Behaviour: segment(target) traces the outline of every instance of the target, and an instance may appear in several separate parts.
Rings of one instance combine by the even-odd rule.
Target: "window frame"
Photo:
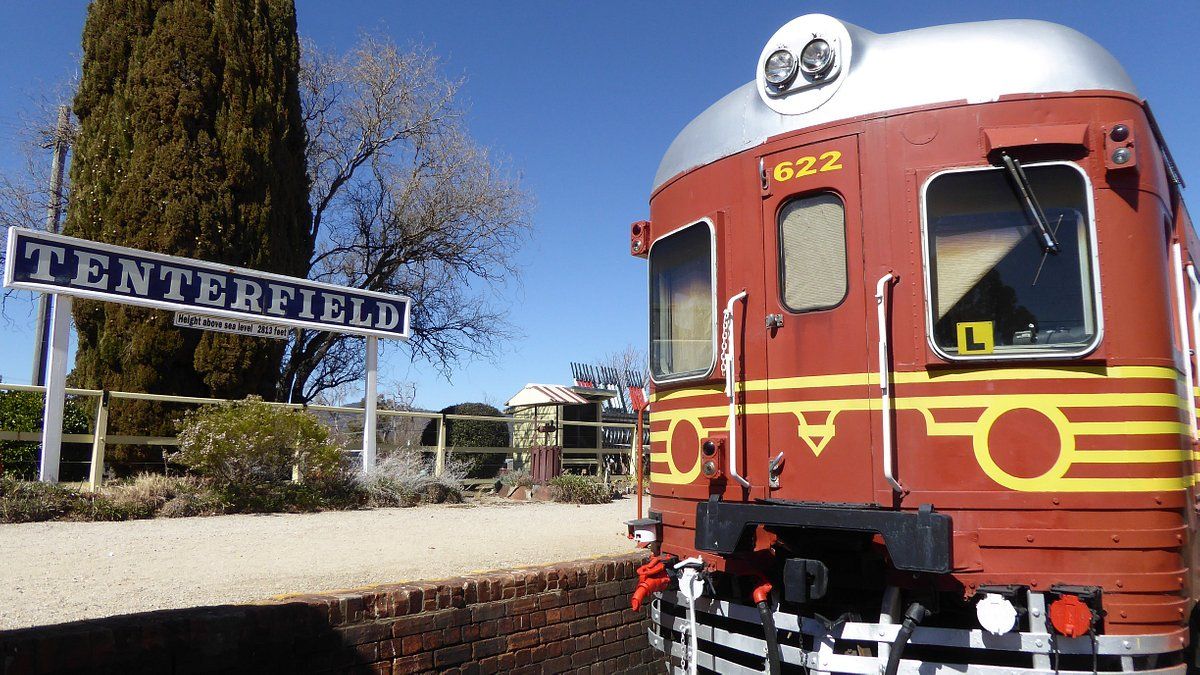
[[[717,238],[713,219],[707,216],[681,226],[653,240],[647,250],[647,317],[648,373],[651,381],[657,385],[708,379],[713,374],[718,358],[717,350],[719,327],[717,300]],[[710,250],[710,302],[712,321],[711,361],[708,367],[702,372],[660,379],[656,377],[653,361],[653,335],[652,312],[653,268],[650,262],[654,247],[668,238],[700,225],[706,226],[709,234]]]
[[[790,195],[780,202],[775,214],[776,256],[778,299],[781,307],[790,314],[799,315],[836,309],[842,305],[850,295],[851,279],[849,261],[849,230],[847,220],[847,205],[845,197],[838,191],[830,189],[823,189],[818,191]],[[784,247],[781,216],[786,207],[800,200],[822,196],[831,195],[837,198],[842,208],[843,258],[845,274],[845,290],[837,302],[833,304],[802,309],[791,308],[786,299]]]
[[[942,176],[955,173],[990,171],[1003,171],[1004,169],[990,164],[951,168],[935,171],[923,183],[920,190],[920,201],[923,280],[925,297],[924,309],[927,344],[940,359],[952,362],[1052,360],[1077,359],[1091,354],[1103,340],[1105,328],[1101,286],[1095,208],[1095,195],[1091,179],[1085,170],[1076,162],[1060,160],[1022,164],[1024,168],[1048,166],[1066,166],[1075,170],[1083,180],[1085,199],[1093,307],[1095,316],[1095,334],[1090,342],[1078,349],[1072,351],[1058,350],[1023,350],[982,355],[966,355],[950,354],[937,345],[934,335],[931,252],[929,233],[927,192],[933,181]]]

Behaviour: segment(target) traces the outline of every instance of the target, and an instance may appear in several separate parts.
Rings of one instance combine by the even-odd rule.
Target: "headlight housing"
[[[835,54],[833,47],[829,42],[821,38],[815,38],[806,44],[801,53],[799,67],[807,74],[816,79],[824,77],[832,68],[834,64]]]
[[[776,87],[786,86],[796,75],[798,68],[797,60],[794,54],[786,49],[779,49],[771,54],[764,63],[764,78],[769,85]]]

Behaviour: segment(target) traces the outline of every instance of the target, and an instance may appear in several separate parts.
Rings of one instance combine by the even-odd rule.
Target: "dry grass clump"
[[[223,505],[203,482],[191,477],[172,477],[143,473],[130,481],[111,484],[93,493],[65,485],[16,480],[9,477],[0,478],[0,522],[12,523],[54,520],[117,521],[148,518],[159,516],[208,515],[224,512]]]
[[[204,482],[194,476],[169,476],[158,474],[142,473],[125,483],[119,483],[106,487],[104,492],[118,510],[128,513],[132,517],[148,518],[157,516],[174,517],[220,514],[224,509],[220,499],[216,497]]]
[[[524,469],[507,471],[500,474],[498,478],[499,483],[504,487],[510,489],[520,487],[531,489],[535,486],[531,475],[529,471]]]
[[[380,460],[374,469],[362,472],[357,479],[359,487],[366,492],[368,505],[377,507],[410,506],[426,503],[462,502],[464,494],[457,480],[466,472],[454,462],[448,462],[446,473],[440,477],[433,475],[432,468],[420,452],[396,452]]]

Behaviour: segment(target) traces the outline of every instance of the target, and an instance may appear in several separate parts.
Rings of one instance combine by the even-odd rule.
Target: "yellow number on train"
[[[806,156],[798,159],[796,162],[797,169],[795,177],[799,178],[805,176],[817,174],[817,171],[811,168],[815,165],[817,158],[810,156]]]
[[[819,158],[823,160],[827,160],[820,170],[822,172],[835,171],[843,168],[842,164],[838,163],[843,153],[834,150],[823,153]]]
[[[805,156],[798,158],[795,162],[785,161],[775,165],[772,171],[773,178],[777,182],[783,182],[820,173],[840,170],[844,167],[840,162],[842,155],[841,151],[832,150],[823,153],[818,156]],[[822,162],[817,169],[818,162]]]

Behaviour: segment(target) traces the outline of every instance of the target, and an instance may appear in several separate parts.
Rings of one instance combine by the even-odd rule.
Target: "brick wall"
[[[0,673],[8,674],[76,673],[214,673],[218,672],[388,674],[431,672],[456,673],[659,673],[663,669],[646,639],[647,612],[633,613],[628,605],[644,555],[635,554],[431,582],[389,585],[328,594],[298,596],[264,603],[154,612],[0,633]]]

